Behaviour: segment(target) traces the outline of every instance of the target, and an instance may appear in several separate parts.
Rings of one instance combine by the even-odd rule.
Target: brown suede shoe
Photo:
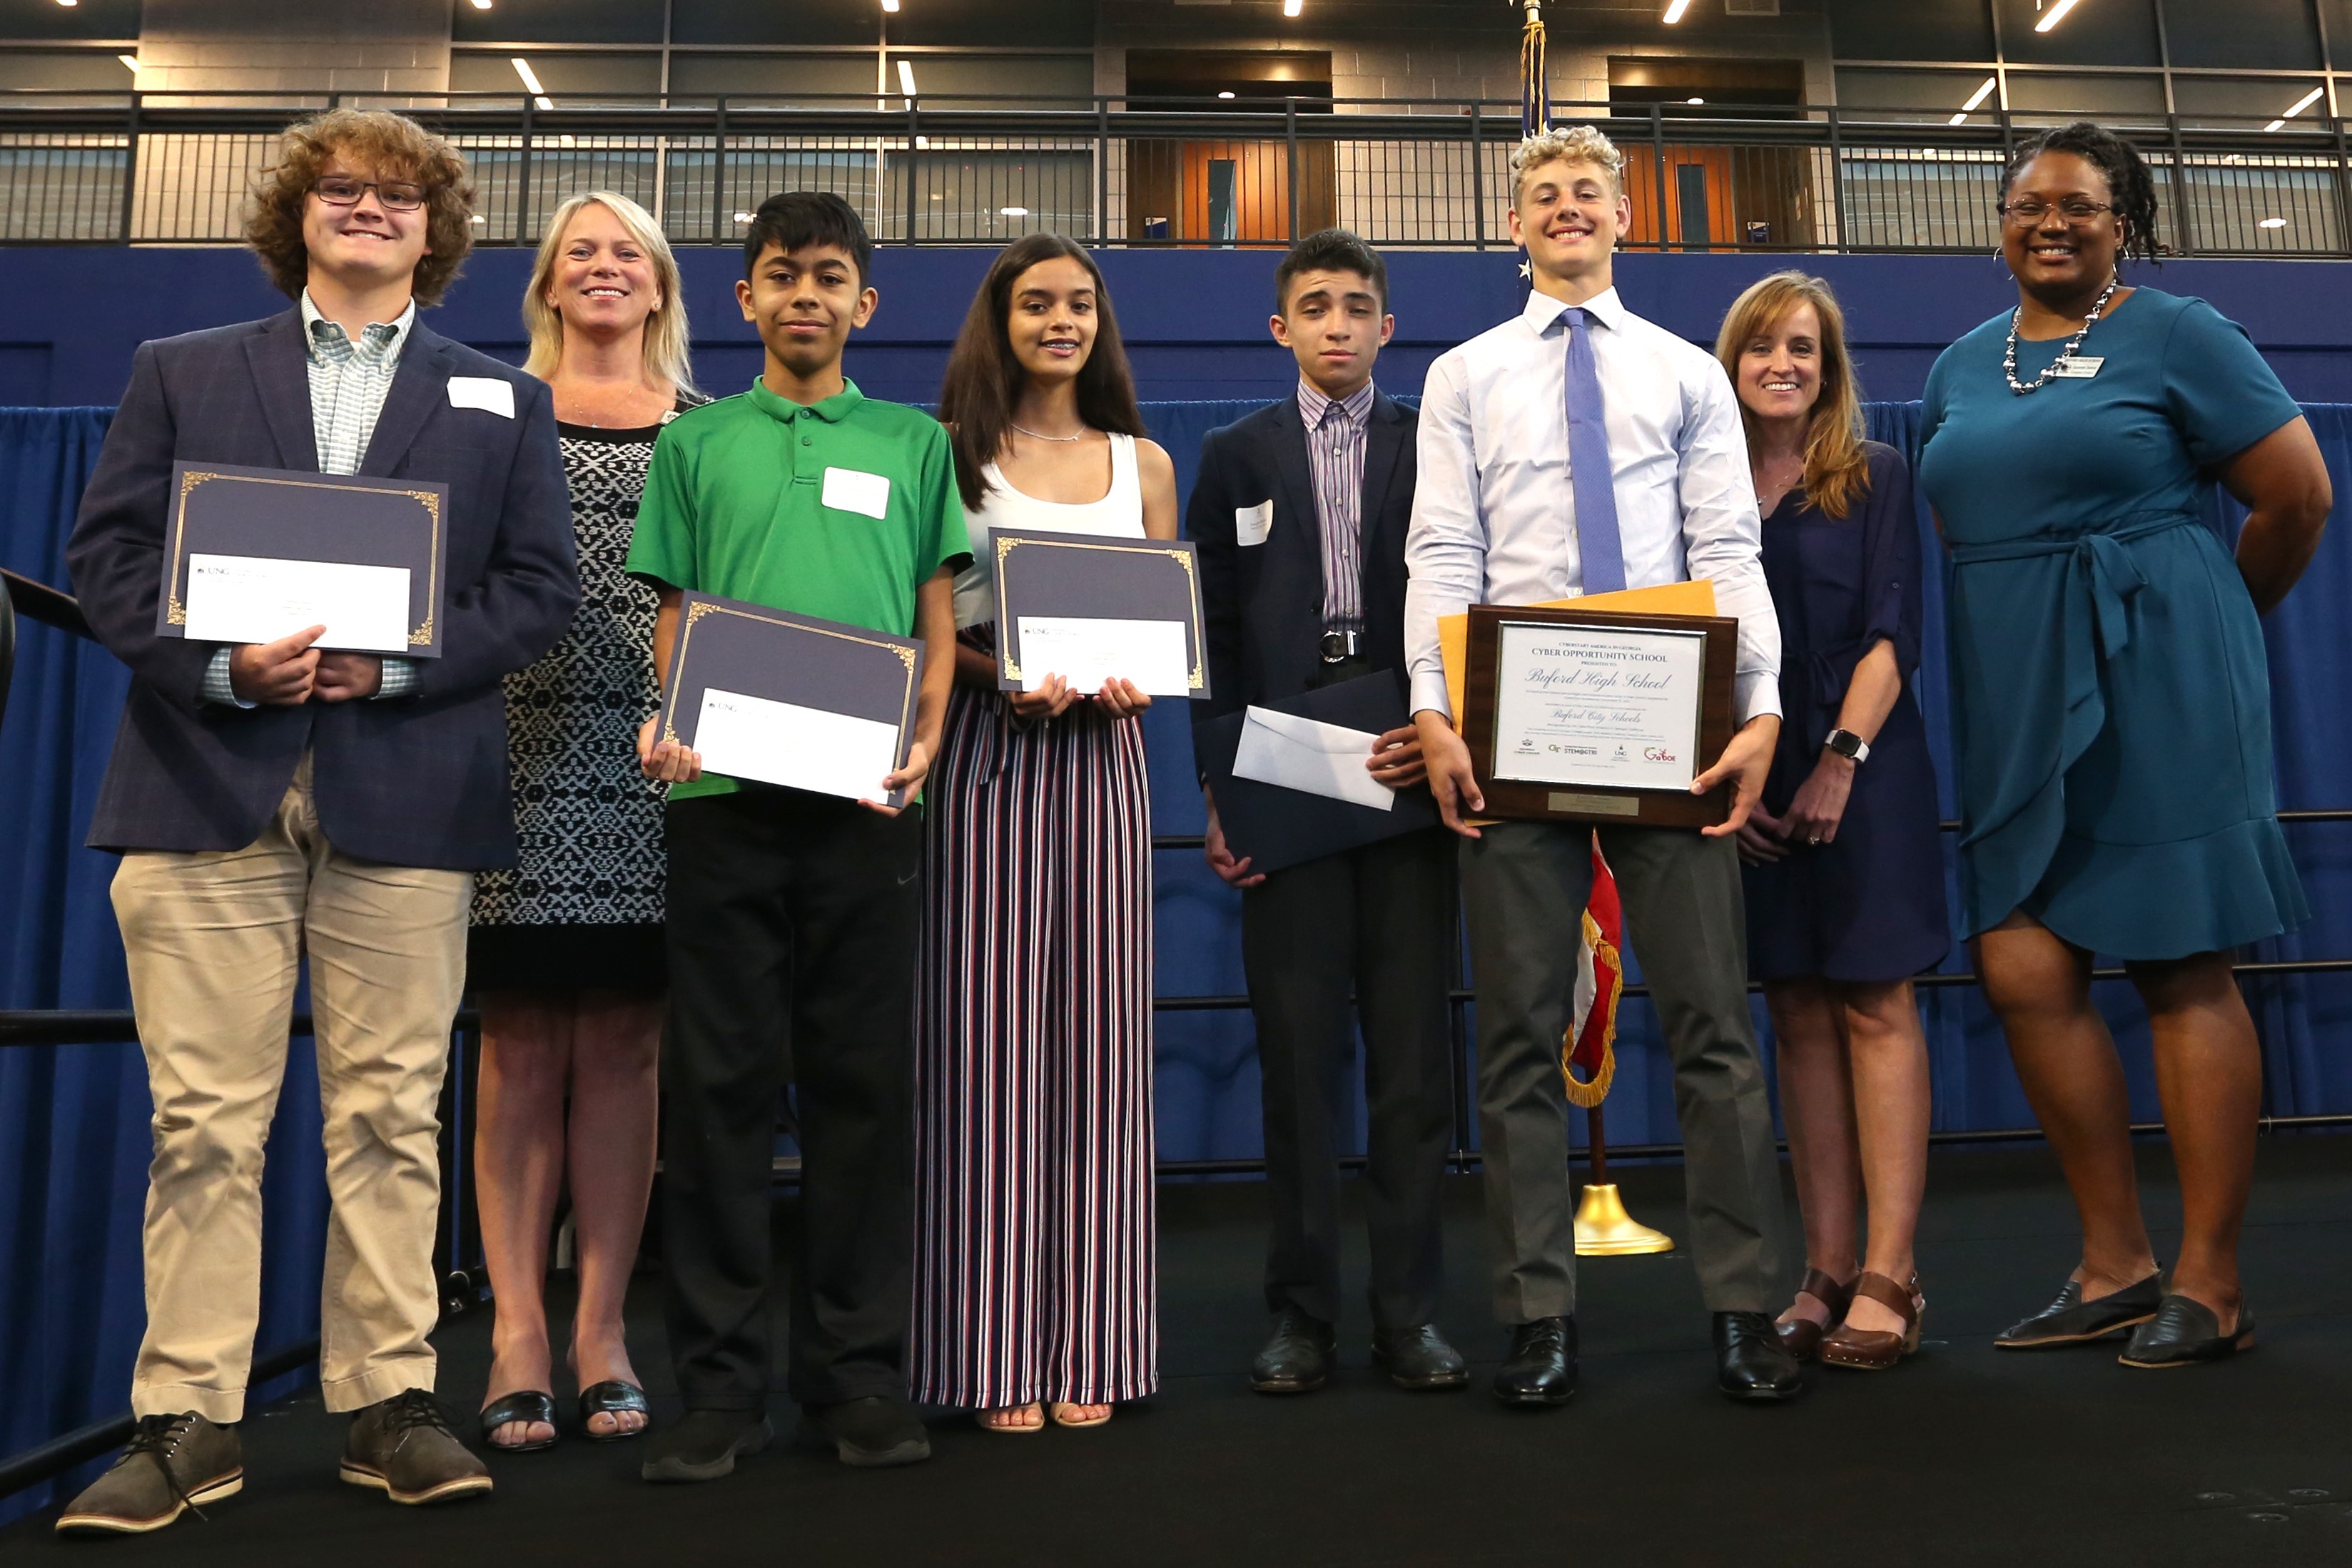
[[[1806,1319],[1776,1323],[1776,1332],[1784,1351],[1800,1363],[1815,1359],[1824,1335],[1843,1320],[1850,1303],[1853,1287],[1842,1285],[1822,1270],[1809,1269],[1797,1294],[1813,1296],[1830,1311],[1827,1327]]]
[[[1864,1270],[1855,1281],[1852,1295],[1879,1302],[1904,1320],[1904,1331],[1863,1331],[1844,1323],[1822,1340],[1819,1354],[1823,1364],[1866,1370],[1885,1370],[1917,1351],[1926,1301],[1918,1291],[1916,1274],[1907,1288],[1883,1275]]]
[[[340,1471],[343,1481],[383,1490],[395,1503],[429,1504],[489,1493],[494,1485],[484,1463],[456,1437],[437,1400],[428,1390],[412,1389],[360,1410],[352,1419]]]
[[[194,1413],[152,1415],[139,1420],[136,1432],[115,1464],[72,1501],[55,1524],[59,1534],[142,1533],[163,1529],[192,1510],[203,1518],[202,1505],[236,1494],[242,1487],[241,1442],[234,1426],[219,1426]]]

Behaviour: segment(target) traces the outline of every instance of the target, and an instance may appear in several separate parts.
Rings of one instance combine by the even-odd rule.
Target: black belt
[[[1364,655],[1366,652],[1366,634],[1355,629],[1326,630],[1321,635],[1319,646],[1322,659],[1326,664],[1336,664]]]

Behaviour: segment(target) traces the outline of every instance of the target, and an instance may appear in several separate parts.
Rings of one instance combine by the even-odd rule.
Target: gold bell
[[[1641,1255],[1668,1252],[1675,1247],[1672,1238],[1634,1219],[1625,1208],[1618,1186],[1612,1183],[1586,1183],[1575,1219],[1575,1252],[1580,1256]]]

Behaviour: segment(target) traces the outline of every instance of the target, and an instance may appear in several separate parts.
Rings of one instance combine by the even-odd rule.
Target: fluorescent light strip
[[[554,107],[539,78],[526,59],[520,57],[512,57],[511,63],[528,90],[533,95],[536,107],[542,110],[551,110]]]
[[[1303,9],[1303,0],[1284,0],[1283,14],[1286,17],[1295,18],[1301,16]]]
[[[900,0],[881,0],[881,8],[885,13],[895,14],[900,10]]]
[[[904,96],[910,98],[918,96],[918,90],[910,62],[902,57],[896,62],[898,79]]]
[[[1976,110],[1995,90],[1998,79],[1994,77],[1988,77],[1965,103],[1961,111],[1953,115],[1948,123],[1954,125],[1959,125],[1965,122],[1970,113]]]
[[[134,55],[125,53],[117,55],[118,60],[135,73],[138,68],[138,60]]]
[[[2056,0],[2051,8],[2035,26],[2034,30],[2038,33],[2050,33],[2074,7],[2078,0]]]
[[[1664,24],[1671,26],[1678,23],[1688,9],[1690,0],[1672,0],[1663,18]]]

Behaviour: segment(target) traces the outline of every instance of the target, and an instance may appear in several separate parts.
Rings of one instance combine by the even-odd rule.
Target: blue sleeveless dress
[[[2093,378],[2054,379],[2031,396],[2013,394],[2001,373],[2007,313],[1969,333],[1937,359],[1925,392],[1919,481],[1942,524],[1954,568],[1949,603],[1953,738],[1958,776],[1963,936],[1974,936],[2021,908],[2073,945],[2126,959],[2160,960],[2233,947],[2298,925],[2308,912],[2276,820],[2265,653],[2260,622],[2230,552],[2201,516],[2216,469],[2301,413],[2242,331],[2202,301],[2140,287],[2093,327],[2079,354],[2105,361]],[[2019,343],[2018,379],[2029,382],[2053,361],[2063,340]]]

